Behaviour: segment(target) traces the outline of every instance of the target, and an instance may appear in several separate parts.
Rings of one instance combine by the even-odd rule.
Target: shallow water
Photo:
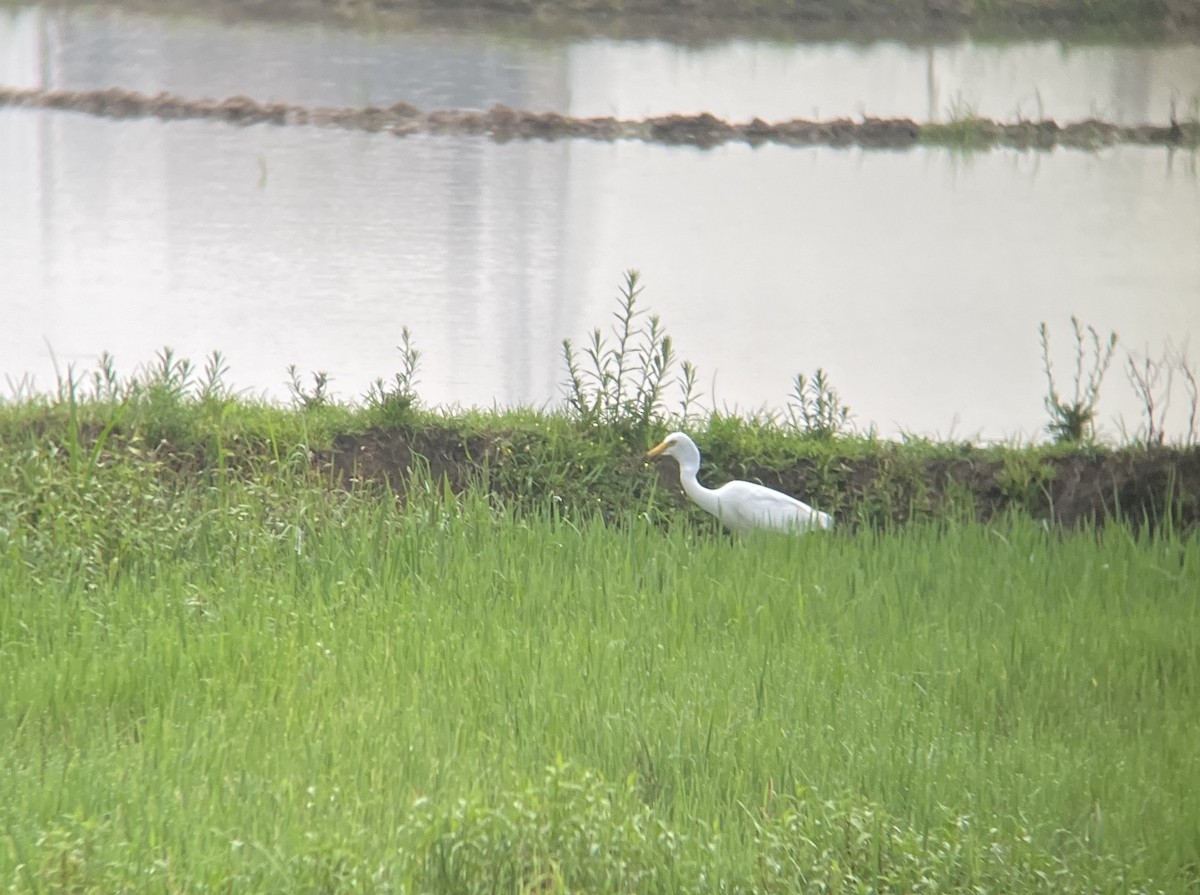
[[[421,393],[431,402],[489,405],[556,401],[562,376],[559,343],[607,320],[624,268],[642,269],[647,307],[661,315],[681,354],[700,366],[708,396],[721,404],[783,406],[794,374],[823,366],[861,419],[882,429],[995,437],[1036,430],[1041,418],[1037,324],[1049,322],[1065,369],[1069,315],[1120,333],[1130,347],[1158,347],[1200,330],[1200,189],[1191,161],[1160,149],[1120,148],[1099,154],[994,152],[968,157],[924,150],[901,153],[730,146],[707,152],[640,144],[555,143],[377,135],[305,128],[235,127],[205,122],[113,122],[76,115],[13,110],[0,113],[0,187],[13,201],[4,205],[7,325],[0,336],[3,374],[36,373],[42,386],[52,381],[48,345],[60,363],[89,364],[106,349],[128,370],[166,343],[195,359],[217,347],[230,358],[235,383],[282,396],[285,366],[332,372],[336,392],[351,397],[396,368],[399,328],[410,325],[424,354]],[[1103,408],[1134,410],[1119,403],[1118,373]]]
[[[1166,123],[1173,101],[1181,116],[1200,105],[1200,45],[1080,44],[1049,40],[997,43],[953,39],[913,45],[890,40],[805,42],[731,39],[687,45],[658,40],[522,37],[474,29],[422,26],[368,30],[345,23],[232,22],[83,7],[55,11],[18,7],[0,11],[0,81],[9,86],[81,90],[114,87],[150,92],[164,90],[193,98],[247,95],[260,100],[355,106],[405,101],[422,108],[488,108],[496,102],[527,110],[637,118],[660,114],[709,112],[727,119],[861,116],[907,116],[923,122],[971,112],[1000,119],[1053,117],[1061,121],[1099,116],[1120,124]]]
[[[43,389],[54,385],[54,364],[87,368],[106,349],[128,373],[165,344],[198,362],[213,348],[226,353],[234,385],[284,398],[287,364],[331,373],[335,394],[354,398],[397,368],[399,329],[409,325],[423,354],[419,391],[428,403],[484,406],[555,403],[561,399],[561,341],[608,322],[624,269],[643,271],[645,307],[661,315],[679,354],[698,364],[706,403],[749,409],[784,406],[795,374],[824,366],[861,425],[875,423],[881,431],[996,438],[1035,435],[1045,420],[1037,324],[1049,323],[1060,390],[1070,393],[1070,316],[1120,333],[1124,347],[1156,353],[1200,331],[1200,188],[1196,155],[1128,146],[1095,153],[995,151],[967,156],[941,149],[897,152],[731,145],[712,150],[584,141],[494,143],[484,138],[408,137],[297,127],[237,127],[214,122],[108,121],[73,113],[0,109],[0,303],[0,372],[14,389],[26,373]],[[210,50],[240,39],[250,60],[236,77],[221,63],[200,71],[177,46],[144,65],[143,82],[111,75],[138,55],[63,49],[50,56],[72,71],[91,58],[92,81],[65,79],[59,87],[120,86],[315,102],[363,102],[330,93],[355,89],[334,63],[361,52],[337,43],[369,40],[310,26],[283,29],[305,48],[296,52],[270,25],[221,26],[146,19],[132,33],[208,35]],[[534,105],[521,97],[576,97],[556,76],[504,75],[498,48],[428,84],[432,98],[398,95],[427,107],[491,104]],[[1119,415],[1136,427],[1138,408],[1122,371],[1113,369],[1102,392],[1101,417],[1111,435]],[[269,96],[254,84],[268,49],[299,64],[309,52],[323,60],[308,79],[275,71]],[[122,37],[108,16],[71,27]],[[1168,427],[1177,431],[1185,416],[1178,382]]]

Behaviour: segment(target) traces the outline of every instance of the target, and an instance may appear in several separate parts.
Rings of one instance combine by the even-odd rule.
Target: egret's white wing
[[[731,529],[741,531],[756,529],[767,529],[801,531],[810,528],[823,528],[829,525],[829,517],[793,497],[758,484],[742,481],[733,481],[717,489],[719,513],[722,522]]]

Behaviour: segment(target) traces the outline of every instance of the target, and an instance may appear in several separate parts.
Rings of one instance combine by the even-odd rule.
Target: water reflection
[[[675,337],[679,352],[700,365],[709,401],[746,408],[783,405],[794,373],[824,366],[858,415],[890,435],[902,430],[996,437],[1037,430],[1042,416],[1037,324],[1047,320],[1065,352],[1069,315],[1118,331],[1129,347],[1159,346],[1200,329],[1200,192],[1194,168],[1161,149],[1119,148],[1099,154],[994,152],[969,157],[938,150],[891,153],[729,145],[709,152],[640,144],[548,143],[376,135],[305,128],[236,128],[208,122],[106,121],[79,115],[10,110],[0,114],[0,228],[6,326],[0,330],[0,375],[34,372],[43,387],[53,380],[47,344],[62,364],[89,365],[107,348],[127,370],[166,343],[196,359],[216,347],[229,355],[235,382],[282,397],[285,366],[331,371],[337,393],[353,397],[396,367],[399,328],[410,325],[425,356],[420,392],[431,402],[481,405],[556,402],[562,377],[559,342],[608,319],[622,269],[639,266],[646,278],[646,300]],[[1133,418],[1137,410],[1117,371],[1103,397],[1103,412]]]
[[[532,39],[479,31],[427,26],[373,31],[341,23],[228,22],[118,10],[18,8],[0,11],[0,78],[9,86],[79,89],[119,87],[153,93],[163,89],[190,97],[248,95],[261,100],[356,106],[406,101],[423,108],[487,108],[494,104],[583,115],[641,116],[708,111],[735,120],[870,115],[935,120],[966,111],[1003,119],[1050,116],[1064,121],[1099,115],[1122,124],[1165,123],[1174,99],[1182,115],[1200,100],[1200,45],[1078,45],[1046,40],[1000,43],[961,41],[914,46],[893,41],[797,43],[736,39],[692,47],[662,41],[574,38]]]
[[[969,113],[1005,120],[1051,116],[1065,121],[1094,116],[1124,124],[1166,121],[1173,98],[1182,109],[1200,93],[1200,47],[1068,46],[1052,41],[993,44],[958,43],[920,47],[884,41],[865,46],[838,43],[782,46],[741,41],[695,50],[658,42],[636,44],[596,41],[573,48],[571,55],[572,112],[579,115],[608,114],[633,118],[674,112],[695,113],[706,111],[728,119],[859,116],[907,116],[919,121],[938,121]]]

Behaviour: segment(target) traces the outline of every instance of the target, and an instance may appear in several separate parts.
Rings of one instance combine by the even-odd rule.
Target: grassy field
[[[479,494],[449,495],[437,483],[411,488],[405,506],[373,492],[334,489],[309,467],[301,411],[262,416],[257,427],[274,432],[252,468],[238,462],[237,408],[221,404],[222,432],[199,472],[133,438],[105,447],[106,432],[61,405],[5,408],[0,435],[0,883],[10,892],[548,892],[1196,892],[1200,887],[1200,545],[1194,533],[1134,534],[1124,525],[1065,533],[1016,517],[997,524],[938,522],[808,537],[731,539],[706,527],[656,525],[633,509],[623,518],[511,507]]]

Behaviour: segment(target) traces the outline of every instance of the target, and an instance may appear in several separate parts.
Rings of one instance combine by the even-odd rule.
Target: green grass
[[[1057,534],[1018,517],[997,526],[944,523],[814,537],[735,540],[684,525],[662,529],[638,515],[559,514],[553,501],[516,510],[479,495],[451,496],[435,483],[411,489],[408,503],[331,488],[310,470],[295,439],[323,437],[321,413],[277,415],[229,404],[222,420],[249,414],[246,441],[260,446],[263,429],[282,433],[247,467],[245,445],[214,424],[230,464],[197,473],[124,430],[96,449],[101,429],[59,420],[55,431],[91,433],[77,442],[37,434],[34,409],[7,408],[0,441],[0,885],[14,892],[534,892],[1196,891],[1200,884],[1200,644],[1200,542],[1165,530],[1152,539],[1120,527]]]
[[[415,362],[358,408],[303,391],[291,411],[232,397],[215,354],[199,380],[165,349],[155,370],[122,382],[106,363],[88,384],[67,379],[56,395],[0,403],[0,846],[0,884],[15,892],[207,891],[520,892],[1194,891],[1200,888],[1199,719],[1200,541],[1165,515],[1156,529],[1053,532],[1017,514],[984,527],[949,506],[898,529],[892,499],[918,500],[926,460],[1003,459],[997,482],[1019,507],[1047,483],[1046,460],[1100,446],[996,447],[808,435],[775,418],[694,418],[714,479],[746,462],[777,471],[808,462],[836,498],[847,460],[880,457],[881,475],[861,498],[880,512],[826,536],[732,540],[674,506],[640,456],[664,421],[641,429],[528,410],[442,415],[421,408],[411,391]],[[337,436],[384,426],[493,452],[464,493],[417,474],[401,501],[373,486],[349,491],[323,466]]]

